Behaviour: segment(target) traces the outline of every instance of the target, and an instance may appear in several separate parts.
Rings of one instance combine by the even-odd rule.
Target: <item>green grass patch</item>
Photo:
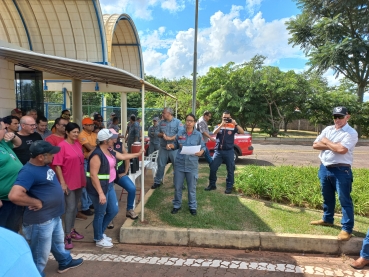
[[[336,225],[332,227],[316,226],[309,225],[310,221],[320,219],[323,211],[311,209],[310,198],[319,208],[322,202],[317,175],[317,168],[309,167],[304,172],[302,167],[289,167],[283,166],[279,167],[237,166],[235,187],[238,192],[230,195],[224,194],[225,186],[226,169],[224,165],[219,168],[217,184],[218,190],[207,192],[203,190],[208,184],[209,169],[207,165],[201,164],[199,170],[199,176],[197,188],[197,199],[198,205],[197,216],[193,216],[189,213],[187,197],[187,190],[183,191],[182,209],[175,216],[170,213],[173,207],[172,202],[174,197],[173,176],[172,172],[167,172],[163,185],[155,191],[146,204],[145,214],[146,224],[137,221],[133,224],[141,226],[153,226],[160,227],[167,226],[183,228],[195,228],[229,230],[239,230],[263,232],[286,233],[321,235],[337,235],[340,229],[340,213],[336,217]],[[361,216],[355,216],[354,236],[365,237],[369,219]],[[355,170],[355,184],[359,180],[368,180],[368,176],[357,176],[367,172],[363,171],[359,173]],[[299,177],[299,181],[292,182],[291,174]],[[273,199],[273,202],[264,199]],[[365,196],[360,197],[363,201]],[[358,188],[354,186],[353,191]],[[306,188],[302,189],[301,184]],[[291,173],[296,171],[301,173]],[[354,198],[354,202],[359,200]]]

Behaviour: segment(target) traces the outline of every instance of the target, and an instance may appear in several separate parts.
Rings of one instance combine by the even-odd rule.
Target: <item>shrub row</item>
[[[318,177],[318,168],[309,166],[282,166],[274,167],[250,165],[239,169],[235,177],[235,189],[247,196],[258,198],[295,206],[318,209],[322,209],[323,200],[321,195],[320,184]],[[368,184],[369,178],[369,170],[365,169],[353,169],[353,174],[354,178],[353,187],[351,195],[353,200],[355,214],[362,215],[369,215],[369,188]],[[336,212],[342,211],[336,194]]]

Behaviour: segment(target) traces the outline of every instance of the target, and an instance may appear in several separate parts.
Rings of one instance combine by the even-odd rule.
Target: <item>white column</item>
[[[72,104],[73,102],[72,109],[73,121],[81,126],[83,112],[82,114],[82,90],[81,92],[82,86],[82,81],[77,79],[73,79],[72,82]]]
[[[12,109],[16,108],[15,79],[15,75],[14,64],[5,60],[0,59],[0,117],[4,117],[11,114],[10,113]]]
[[[121,92],[121,127],[122,135],[124,135],[126,131],[127,127],[127,120],[128,122],[127,115],[127,93],[125,92]]]

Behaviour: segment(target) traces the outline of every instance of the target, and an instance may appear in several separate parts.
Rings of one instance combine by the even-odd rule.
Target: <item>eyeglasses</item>
[[[336,119],[344,119],[345,117],[345,115],[333,115],[333,118]]]
[[[36,127],[38,125],[34,124],[29,124],[23,123],[24,125],[28,125],[32,127]]]

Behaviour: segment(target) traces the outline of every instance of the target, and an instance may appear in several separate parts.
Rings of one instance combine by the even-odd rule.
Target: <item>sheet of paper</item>
[[[194,155],[196,153],[200,151],[201,145],[198,145],[194,146],[184,146],[183,145],[182,150],[180,154],[190,155]]]

